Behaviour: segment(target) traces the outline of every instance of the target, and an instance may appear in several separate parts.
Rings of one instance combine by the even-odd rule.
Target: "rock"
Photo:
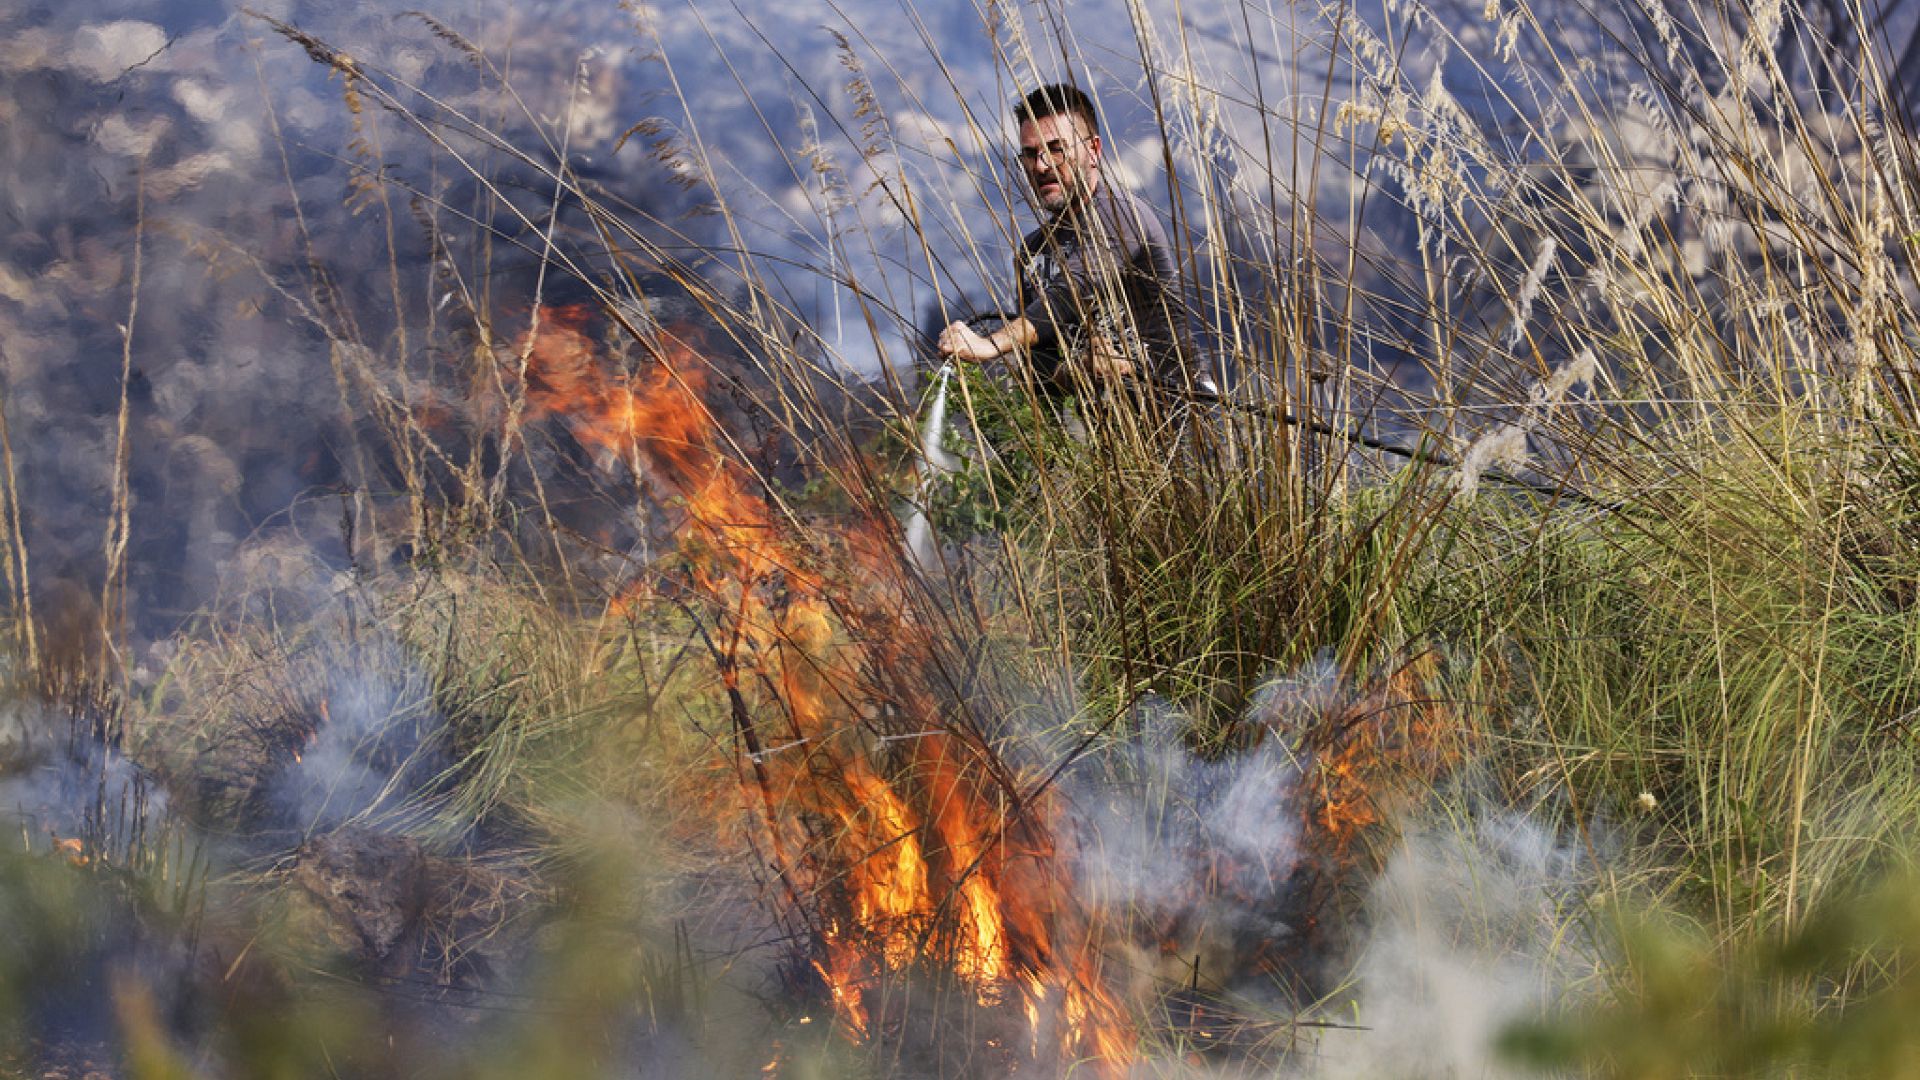
[[[408,978],[447,990],[469,989],[486,983],[524,944],[522,932],[506,928],[542,903],[543,891],[532,877],[466,860],[431,855],[419,842],[350,825],[305,843],[296,851],[291,881],[319,912],[327,939],[363,968],[381,976]]]
[[[353,956],[377,966],[411,966],[418,951],[426,897],[427,855],[419,842],[358,827],[346,827],[307,842],[297,851],[293,880],[316,901],[329,918],[330,937]]]

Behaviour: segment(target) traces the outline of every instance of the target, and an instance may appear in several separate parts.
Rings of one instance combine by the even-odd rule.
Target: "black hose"
[[[1356,428],[1340,428],[1326,422],[1302,418],[1273,403],[1235,400],[1217,392],[1211,392],[1162,380],[1153,380],[1151,384],[1157,390],[1196,405],[1210,405],[1259,416],[1309,432],[1340,440],[1356,446],[1399,457],[1408,461],[1445,468],[1458,468],[1461,464],[1450,455],[1430,449],[1406,447],[1368,434]],[[1481,479],[1557,499],[1562,498],[1611,513],[1624,513],[1628,508],[1624,502],[1603,499],[1566,484],[1531,480],[1488,467],[1481,472]]]

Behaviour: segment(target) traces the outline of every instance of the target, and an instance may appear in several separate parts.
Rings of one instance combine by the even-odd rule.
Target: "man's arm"
[[[983,335],[964,322],[954,321],[942,331],[937,343],[939,353],[943,358],[974,362],[985,362],[1021,350],[1031,349],[1039,341],[1039,333],[1033,323],[1025,317],[1014,317],[989,334]]]
[[[937,344],[942,358],[974,362],[984,362],[1018,351],[1031,350],[1041,337],[1033,322],[1023,317],[1016,317],[991,334],[982,335],[963,322],[956,321],[944,329]],[[1107,336],[1095,335],[1089,343],[1090,352],[1087,373],[1100,381],[1124,378],[1134,374],[1135,366]]]

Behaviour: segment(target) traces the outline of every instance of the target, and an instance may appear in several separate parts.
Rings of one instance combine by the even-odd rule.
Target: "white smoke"
[[[1270,898],[1297,861],[1299,835],[1287,803],[1301,772],[1299,764],[1277,740],[1268,740],[1251,752],[1208,762],[1179,742],[1171,709],[1150,706],[1142,711],[1146,729],[1115,776],[1079,779],[1069,789],[1076,816],[1068,831],[1077,846],[1075,879],[1096,907],[1172,915],[1207,893],[1207,878],[1215,858],[1225,855],[1259,868],[1253,892]]]
[[[1430,824],[1406,836],[1374,883],[1366,905],[1371,927],[1355,967],[1350,1011],[1333,1009],[1340,1019],[1356,1022],[1356,1030],[1328,1029],[1298,1074],[1299,1080],[1358,1080],[1521,1076],[1521,1071],[1504,1066],[1495,1052],[1496,1040],[1508,1026],[1549,1009],[1598,968],[1598,956],[1586,923],[1582,897],[1593,881],[1594,864],[1580,844],[1557,836],[1517,812],[1488,808],[1471,820]]]
[[[1060,828],[1077,887],[1095,918],[1119,934],[1109,944],[1109,974],[1138,1006],[1189,988],[1224,1014],[1261,1018],[1281,1028],[1298,1019],[1294,1050],[1281,1055],[1282,1075],[1301,1080],[1353,1080],[1519,1076],[1500,1061],[1496,1043],[1509,1025],[1548,1012],[1600,968],[1584,904],[1607,852],[1604,829],[1571,838],[1527,814],[1482,797],[1460,816],[1404,819],[1376,877],[1344,877],[1368,890],[1358,910],[1302,909],[1295,894],[1319,866],[1300,825],[1302,786],[1313,767],[1297,736],[1355,706],[1357,689],[1342,679],[1330,657],[1322,657],[1262,686],[1245,714],[1268,734],[1256,748],[1210,761],[1194,754],[1178,736],[1191,719],[1164,702],[1148,701],[1138,712],[1139,734],[1064,781],[1074,816]],[[1330,988],[1320,1000],[1297,1000],[1247,963],[1250,949],[1286,948],[1291,941],[1307,944],[1305,982]],[[1161,1062],[1176,1075],[1239,1075],[1231,1054],[1209,1064]],[[1288,919],[1351,918],[1352,924],[1332,934]]]
[[[343,656],[355,656],[363,662],[334,670],[328,680],[325,717],[309,745],[274,783],[275,799],[291,814],[294,826],[304,833],[323,831],[350,821],[383,821],[402,824],[417,814],[428,782],[447,764],[437,742],[444,725],[432,708],[430,691],[415,669],[394,647],[357,647]]]
[[[169,813],[166,791],[139,768],[89,720],[31,699],[17,698],[0,703],[0,829],[28,850],[46,850],[50,844],[84,842],[98,848],[111,864],[134,856],[142,837],[165,832]]]
[[[1299,798],[1311,761],[1300,753],[1295,734],[1342,702],[1344,691],[1330,658],[1322,657],[1264,685],[1249,702],[1248,719],[1270,734],[1249,750],[1207,758],[1185,745],[1181,733],[1192,728],[1192,720],[1167,702],[1149,698],[1136,712],[1137,736],[1067,777],[1064,789],[1072,814],[1058,826],[1077,888],[1101,921],[1118,932],[1112,943],[1131,997],[1144,1002],[1180,985],[1267,994],[1264,976],[1250,976],[1246,953],[1250,948],[1283,947],[1302,931],[1287,900],[1304,857]]]

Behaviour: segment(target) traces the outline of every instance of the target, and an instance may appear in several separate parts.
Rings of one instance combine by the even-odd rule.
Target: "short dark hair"
[[[1069,83],[1056,83],[1043,86],[1031,92],[1015,105],[1013,114],[1017,123],[1023,124],[1050,116],[1066,114],[1080,116],[1087,124],[1090,132],[1097,134],[1099,129],[1096,111],[1091,98],[1076,86]]]

